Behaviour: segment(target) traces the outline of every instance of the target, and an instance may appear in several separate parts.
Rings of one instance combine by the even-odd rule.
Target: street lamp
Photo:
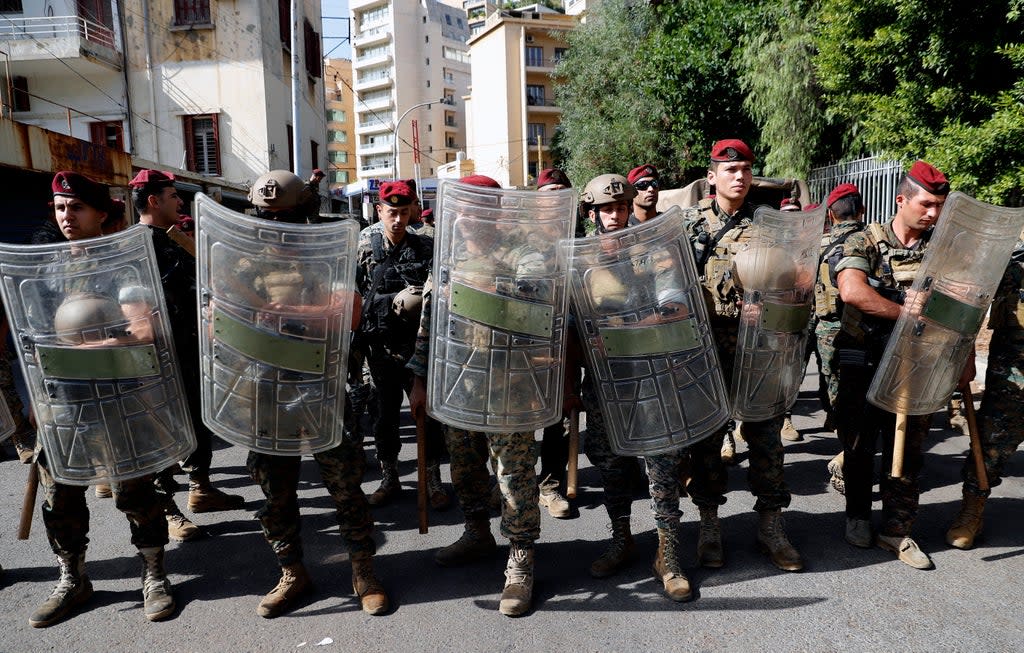
[[[403,113],[396,122],[393,131],[394,179],[400,179],[399,170],[399,128],[401,123],[408,114],[414,110],[421,107],[428,106],[435,103],[447,104],[445,96],[438,100],[434,100],[420,103],[412,106]]]

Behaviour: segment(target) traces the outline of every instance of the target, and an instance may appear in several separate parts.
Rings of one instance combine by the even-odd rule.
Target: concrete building
[[[506,187],[525,187],[533,184],[539,170],[550,165],[550,143],[562,113],[555,103],[551,74],[567,48],[563,35],[573,28],[577,19],[541,5],[532,5],[518,10],[499,10],[489,14],[482,29],[469,40],[472,81],[471,93],[466,99],[467,123],[467,157],[474,162],[476,172],[493,177]]]
[[[349,0],[352,17],[352,35],[358,175],[360,181],[349,189],[351,194],[372,191],[372,179],[435,177],[437,167],[452,161],[465,144],[464,110],[461,101],[469,86],[469,65],[466,42],[469,36],[467,17],[460,0]],[[420,155],[419,175],[414,170],[413,144],[418,140]],[[418,138],[414,136],[413,120],[418,128]],[[398,160],[395,167],[396,132]],[[428,106],[416,106],[434,101]]]
[[[355,181],[357,177],[356,172],[354,96],[352,89],[352,62],[347,59],[327,59],[325,66],[326,116],[327,140],[327,165],[324,169],[329,191],[332,197],[337,197],[342,194],[345,186]]]

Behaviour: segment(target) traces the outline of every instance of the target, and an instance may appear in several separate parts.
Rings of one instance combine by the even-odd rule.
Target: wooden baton
[[[580,416],[579,410],[574,408],[571,412],[569,418],[568,466],[567,473],[567,482],[566,497],[573,500],[577,497],[578,477],[579,433]]]
[[[427,476],[426,447],[426,435],[425,416],[422,412],[415,417],[416,425],[417,465],[417,506],[419,533],[425,535],[428,531],[428,516],[427,507],[428,499]]]
[[[37,462],[33,462],[29,469],[17,536],[18,540],[25,540],[29,539],[36,500],[37,496],[39,475]]]
[[[901,412],[896,414],[896,420],[891,471],[891,477],[896,478],[901,478],[903,466],[906,436],[907,422],[907,414]]]
[[[984,492],[990,489],[984,460],[984,456],[979,435],[972,391],[969,385],[962,390],[964,410],[968,426],[970,446],[975,463],[978,488]]]

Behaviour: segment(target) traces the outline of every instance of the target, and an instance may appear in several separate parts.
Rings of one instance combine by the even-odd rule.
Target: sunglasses
[[[633,184],[635,189],[639,191],[646,190],[650,188],[659,189],[659,184],[657,180],[640,180]]]

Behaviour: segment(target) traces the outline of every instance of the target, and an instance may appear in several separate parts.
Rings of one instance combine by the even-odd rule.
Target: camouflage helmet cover
[[[588,182],[581,197],[581,202],[593,206],[598,206],[623,201],[630,201],[636,196],[637,192],[624,176],[616,174],[605,174],[594,178]]]

